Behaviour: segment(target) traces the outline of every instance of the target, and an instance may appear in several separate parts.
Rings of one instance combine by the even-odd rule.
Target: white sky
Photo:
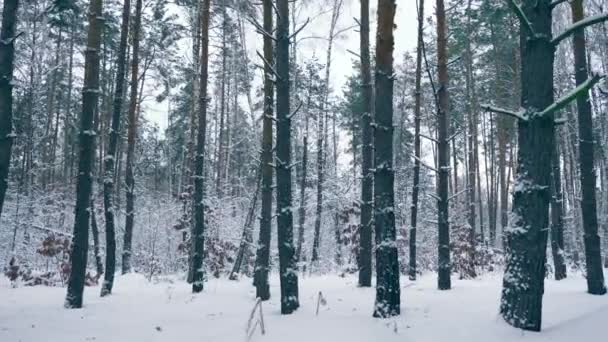
[[[341,93],[342,88],[347,76],[353,73],[352,62],[355,57],[348,50],[358,53],[359,49],[359,34],[354,28],[346,31],[334,42],[331,69],[330,85],[334,91],[334,96]],[[416,22],[416,0],[407,0],[397,4],[395,39],[395,60],[399,61],[404,52],[411,51],[415,48],[417,23]],[[307,37],[314,36],[327,37],[331,15],[330,5],[320,5],[324,3],[334,3],[330,0],[313,0],[302,12],[297,19],[298,23],[304,23],[309,16],[312,20],[299,35],[299,37]],[[299,62],[311,58],[315,53],[321,63],[325,63],[328,43],[326,39],[306,39],[298,45]],[[167,102],[155,103],[151,97],[144,105],[146,118],[159,125],[161,134],[167,126]],[[354,17],[359,18],[360,14],[359,0],[344,0],[343,9],[336,30],[336,32],[355,25]],[[250,24],[247,23],[247,45],[250,61],[260,64],[255,50],[261,50],[262,44],[262,36],[255,33]],[[376,9],[375,1],[370,0],[370,43],[375,47]],[[184,53],[189,54],[191,48],[186,48]],[[153,88],[146,91],[156,92]],[[191,60],[190,56],[185,56],[187,60]]]

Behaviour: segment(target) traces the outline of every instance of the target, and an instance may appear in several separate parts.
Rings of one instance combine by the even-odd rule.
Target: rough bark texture
[[[13,87],[12,83],[13,73],[14,47],[16,18],[18,6],[18,0],[4,0],[2,24],[0,34],[0,216],[2,213],[3,205],[8,185],[8,178],[12,147],[14,136],[12,130],[13,97],[12,92]]]
[[[125,79],[127,40],[129,27],[130,9],[130,0],[124,0],[122,17],[119,49],[117,59],[117,69],[113,103],[112,106],[112,120],[107,154],[104,160],[103,194],[106,235],[106,254],[105,258],[106,270],[101,290],[101,297],[111,294],[113,285],[116,263],[116,239],[115,234],[114,195],[114,176],[117,146],[120,135],[120,129],[121,113],[124,101],[123,98]]]
[[[437,0],[436,5],[437,27],[437,48],[438,70],[438,87],[437,91],[438,101],[437,115],[438,125],[438,165],[439,171],[437,188],[438,224],[438,288],[441,290],[446,290],[451,288],[450,270],[450,248],[448,212],[449,160],[448,121],[449,102],[448,91],[448,71],[447,48],[447,30],[444,4],[444,0]]]
[[[103,25],[102,8],[102,0],[91,0],[89,7],[87,46],[85,53],[85,72],[82,97],[82,110],[80,119],[78,176],[77,180],[74,229],[71,254],[70,255],[71,268],[65,304],[65,308],[82,308],[83,295],[87,260],[89,234],[90,202],[92,187],[92,171],[95,148],[95,135],[93,120],[99,92],[99,52]]]
[[[260,221],[260,227],[254,275],[254,284],[256,287],[256,297],[266,301],[270,298],[270,294],[268,276],[270,268],[269,262],[271,238],[272,212],[272,199],[273,168],[272,164],[273,154],[272,150],[273,140],[273,124],[272,120],[273,116],[274,85],[272,81],[273,75],[272,67],[273,59],[273,43],[271,38],[265,35],[263,39],[263,52],[265,61],[264,70],[264,106],[262,136],[262,199]],[[269,35],[273,28],[273,9],[271,0],[263,0],[263,28]]]
[[[594,142],[591,104],[587,90],[577,98],[579,143],[579,158],[582,198],[581,202],[585,252],[587,288],[590,294],[602,295],[606,293],[602,263],[600,240],[598,229],[596,194],[595,190],[596,180],[594,165]],[[573,45],[575,65],[575,77],[577,86],[585,82],[588,77],[587,57],[584,31],[580,30],[573,34]],[[577,22],[584,19],[583,0],[573,0],[571,6],[573,21]]]
[[[375,120],[374,141],[375,153],[374,194],[374,226],[376,234],[376,296],[373,316],[385,318],[400,314],[400,305],[399,266],[396,236],[394,205],[393,135],[393,60],[394,38],[393,33],[396,4],[394,0],[378,0],[378,20],[376,50],[376,69],[375,88],[376,94],[384,94],[375,98]]]
[[[418,17],[418,23],[416,61],[415,90],[414,128],[414,157],[412,197],[410,216],[409,243],[409,262],[408,273],[410,281],[416,280],[417,275],[416,248],[417,221],[419,189],[420,185],[420,167],[421,149],[420,134],[421,112],[421,87],[422,65],[422,52],[424,41],[423,31],[424,25],[424,0],[419,0]]]
[[[132,241],[134,222],[135,210],[134,206],[135,198],[134,188],[135,184],[134,179],[133,167],[137,129],[138,86],[139,74],[139,52],[141,24],[142,0],[137,0],[134,17],[132,36],[133,42],[131,62],[131,72],[130,99],[128,117],[127,150],[125,173],[126,195],[126,216],[124,238],[123,242],[122,269],[123,274],[131,272]]]
[[[361,171],[362,175],[361,186],[361,211],[359,233],[359,252],[358,256],[359,278],[358,284],[362,287],[370,287],[372,276],[372,216],[373,194],[373,174],[371,171],[373,164],[372,127],[372,84],[370,63],[369,30],[369,0],[361,0],[360,54],[361,58],[362,90],[363,112],[361,118],[362,142],[362,158]]]
[[[193,293],[197,293],[202,291],[204,286],[204,267],[203,263],[204,251],[204,235],[205,231],[204,204],[204,195],[205,187],[204,168],[205,148],[207,117],[207,106],[208,66],[209,44],[210,0],[204,0],[202,8],[201,30],[202,28],[201,45],[200,72],[199,93],[198,97],[199,105],[198,127],[195,158],[194,165],[194,192],[193,201],[194,223],[192,241],[192,285]]]
[[[289,0],[277,0],[277,23],[276,38],[277,42],[276,53],[277,63],[276,61],[277,79],[276,85],[277,93],[277,102],[276,106],[277,114],[276,173],[277,195],[277,213],[279,264],[281,295],[281,314],[289,314],[293,312],[299,307],[297,267],[295,257],[295,249],[293,243],[293,225],[291,179],[291,136],[289,64]]]
[[[551,28],[552,18],[549,0],[525,0],[522,7],[523,12],[532,26],[536,34],[531,34],[521,22],[521,84],[522,88],[521,105],[528,114],[530,119],[518,121],[518,158],[516,174],[516,184],[513,191],[513,217],[510,227],[505,231],[508,249],[500,309],[501,316],[512,326],[526,330],[540,331],[541,325],[542,299],[544,288],[547,237],[549,229],[548,224],[548,213],[550,198],[551,166],[551,157],[554,141],[554,115],[535,115],[553,102],[553,80],[554,46],[551,42]]]

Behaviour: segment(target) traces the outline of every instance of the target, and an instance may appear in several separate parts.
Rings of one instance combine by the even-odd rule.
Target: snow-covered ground
[[[293,315],[281,316],[279,311],[278,280],[273,278],[271,291],[274,298],[263,304],[266,333],[263,337],[257,327],[250,341],[312,342],[403,341],[497,342],[502,341],[602,341],[608,334],[608,296],[597,297],[585,294],[585,279],[575,276],[559,283],[549,279],[546,284],[543,315],[543,333],[524,332],[512,328],[502,322],[497,313],[500,290],[500,276],[486,276],[482,279],[469,281],[454,280],[453,290],[440,292],[435,289],[435,277],[429,274],[415,283],[402,279],[402,315],[396,319],[380,320],[371,317],[375,290],[356,288],[356,278],[331,276],[300,279],[300,294],[301,308]],[[253,289],[248,279],[238,282],[211,279],[206,285],[204,293],[192,296],[188,285],[180,281],[150,283],[140,275],[117,277],[114,295],[106,298],[98,297],[99,288],[86,288],[84,309],[67,310],[62,307],[65,294],[65,288],[31,287],[10,288],[7,278],[0,278],[0,342],[33,342],[108,341],[114,342],[183,341],[217,342],[247,341],[246,330],[248,319],[255,302]],[[327,303],[315,316],[319,290],[323,293]]]

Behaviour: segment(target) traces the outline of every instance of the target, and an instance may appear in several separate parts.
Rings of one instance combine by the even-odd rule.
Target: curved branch
[[[551,42],[554,45],[558,45],[562,41],[578,31],[582,30],[587,27],[608,20],[608,13],[605,13],[585,18],[571,25],[563,32],[553,39]]]

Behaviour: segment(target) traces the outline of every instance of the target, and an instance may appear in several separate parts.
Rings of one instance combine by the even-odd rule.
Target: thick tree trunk
[[[113,284],[116,264],[116,234],[114,208],[114,178],[117,146],[120,136],[120,128],[121,114],[124,101],[123,97],[125,81],[126,65],[127,40],[129,27],[130,9],[130,0],[124,0],[123,7],[119,48],[116,65],[117,69],[112,110],[112,117],[109,141],[107,152],[104,162],[103,192],[105,223],[106,247],[105,259],[106,269],[102,285],[101,292],[102,297],[112,293]]]
[[[18,5],[18,0],[5,0],[3,10],[2,25],[0,33],[0,215],[1,217],[5,197],[8,186],[8,178],[12,148],[14,137],[12,120],[13,112],[12,104],[13,100],[12,90],[13,86],[12,80],[13,76],[14,47],[16,20]]]
[[[375,98],[375,117],[374,144],[375,151],[374,196],[375,209],[374,214],[374,226],[376,234],[376,296],[373,316],[385,318],[400,314],[400,307],[399,264],[396,237],[394,206],[393,134],[393,87],[394,79],[393,74],[394,20],[396,5],[394,0],[378,0],[378,20],[376,50],[376,69],[375,88],[376,94],[383,94]]]
[[[90,208],[90,201],[92,189],[92,170],[95,147],[95,133],[93,125],[93,119],[98,98],[99,88],[99,53],[101,38],[101,33],[103,29],[102,0],[91,0],[89,7],[87,46],[85,53],[85,72],[82,99],[82,111],[80,119],[79,160],[76,197],[74,229],[71,255],[71,268],[65,304],[65,308],[82,308],[83,295],[88,251]]]
[[[415,88],[414,130],[414,160],[413,177],[412,198],[410,214],[409,245],[409,264],[408,271],[409,279],[415,281],[417,276],[416,246],[418,203],[420,180],[420,169],[421,147],[420,135],[421,113],[421,87],[423,48],[424,40],[424,1],[419,1],[418,18],[418,23],[416,61]]]
[[[448,207],[449,159],[448,120],[449,103],[448,84],[447,29],[444,4],[444,0],[437,0],[436,5],[437,27],[437,47],[438,69],[438,111],[437,115],[438,125],[438,168],[439,172],[437,192],[438,220],[438,288],[441,290],[446,290],[451,288],[450,272],[450,248]]]
[[[360,44],[362,87],[362,102],[363,112],[361,118],[362,142],[362,153],[361,172],[362,176],[361,185],[361,211],[359,233],[359,247],[358,262],[359,272],[358,285],[362,287],[370,287],[372,276],[372,227],[373,185],[374,177],[372,172],[373,162],[372,129],[372,83],[370,62],[369,23],[369,0],[361,0],[360,37]]]
[[[595,188],[596,182],[594,163],[594,139],[593,132],[592,111],[588,92],[586,91],[577,98],[579,139],[579,160],[581,181],[582,199],[581,203],[584,234],[584,243],[585,249],[587,289],[590,294],[602,295],[607,292],[604,282],[600,242],[598,231],[597,209]],[[587,55],[584,31],[577,31],[573,37],[573,45],[575,64],[575,75],[577,87],[582,84],[588,79]],[[571,6],[573,21],[577,22],[584,19],[583,0],[572,0]]]
[[[139,53],[142,5],[143,0],[136,0],[136,5],[134,17],[132,37],[133,41],[131,64],[131,78],[128,120],[127,147],[127,153],[125,171],[126,197],[126,216],[124,238],[123,242],[122,269],[123,274],[131,272],[132,268],[131,262],[132,252],[132,244],[135,210],[134,206],[135,198],[135,185],[133,168],[135,148],[137,132],[137,121],[139,62]]]
[[[207,97],[208,77],[209,43],[210,9],[210,0],[203,0],[201,15],[201,31],[202,29],[201,41],[200,74],[199,91],[198,99],[199,103],[198,107],[199,113],[195,160],[194,163],[194,192],[193,201],[194,223],[192,238],[192,287],[193,293],[198,293],[202,291],[204,287],[204,267],[203,262],[204,254],[205,220],[204,213],[205,183],[205,174],[204,169],[207,122],[207,109],[208,101]]]
[[[536,0],[523,1],[522,10],[536,34],[529,33],[525,24],[521,22],[521,44],[522,88],[521,105],[528,114],[529,120],[518,120],[518,157],[515,187],[513,191],[513,211],[514,217],[506,234],[508,249],[500,309],[501,316],[512,326],[526,330],[541,331],[542,298],[544,290],[547,235],[549,230],[548,223],[548,212],[550,199],[551,163],[554,141],[554,114],[535,115],[553,103],[553,81],[554,45],[550,42],[552,18],[550,0],[534,1]]]
[[[254,274],[254,284],[256,287],[256,297],[266,300],[270,298],[268,275],[270,270],[269,260],[270,252],[272,217],[272,199],[273,168],[272,164],[273,156],[273,123],[274,85],[272,80],[273,76],[273,44],[272,39],[268,36],[273,30],[273,6],[271,0],[263,0],[263,27],[266,32],[263,38],[264,70],[264,104],[262,142],[262,155],[261,159],[262,175],[262,191],[260,225],[258,244]]]
[[[277,94],[277,102],[276,106],[277,114],[276,173],[277,195],[277,205],[278,241],[281,296],[281,314],[289,314],[293,312],[299,307],[297,267],[295,257],[295,250],[293,242],[292,190],[291,169],[291,128],[289,67],[289,0],[277,0],[277,4],[276,57],[277,80],[276,84]]]

